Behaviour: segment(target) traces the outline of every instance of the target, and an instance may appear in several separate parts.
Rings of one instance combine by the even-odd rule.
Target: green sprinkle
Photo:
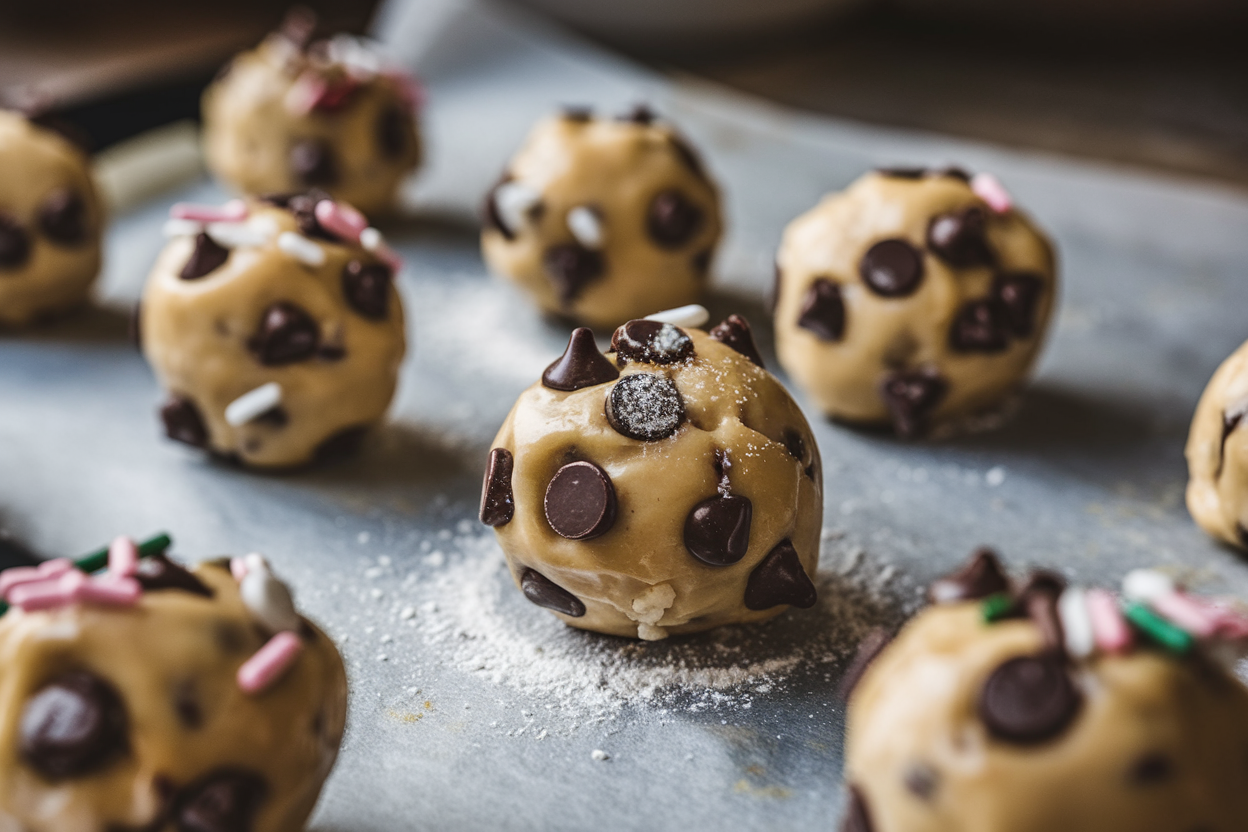
[[[987,623],[993,623],[1007,617],[1015,605],[1014,600],[1009,593],[1001,592],[986,597],[981,604],[981,612],[983,620]]]
[[[1191,634],[1161,617],[1139,602],[1131,602],[1124,607],[1124,616],[1149,638],[1168,650],[1177,654],[1185,654],[1193,648],[1194,640]]]

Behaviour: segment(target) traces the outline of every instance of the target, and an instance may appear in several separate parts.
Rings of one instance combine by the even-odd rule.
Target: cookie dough
[[[343,34],[326,41],[308,42],[314,24],[297,14],[254,50],[236,56],[204,94],[202,102],[204,151],[209,168],[222,180],[245,194],[289,193],[317,186],[372,216],[392,210],[401,181],[421,162],[422,150],[415,118],[421,90],[410,77],[383,62],[372,44]]]
[[[1229,608],[1179,591],[1158,573],[1132,573],[1124,583],[1125,602],[1104,591],[1068,587],[1053,573],[1035,573],[1022,585],[1011,585],[990,553],[981,552],[966,569],[932,587],[937,604],[920,613],[867,667],[849,699],[846,760],[849,801],[841,832],[1101,832],[1105,830],[1221,832],[1248,828],[1248,690],[1226,669],[1242,646],[1246,620]]]
[[[345,724],[347,685],[342,659],[326,635],[295,612],[289,593],[257,555],[234,560],[235,579],[228,558],[188,570],[161,555],[90,579],[61,560],[65,572],[23,576],[24,583],[12,587],[15,569],[0,575],[12,607],[0,620],[0,652],[5,670],[0,679],[0,829],[30,832],[192,832],[300,832],[337,755]]]
[[[1053,307],[1056,285],[1054,254],[1046,237],[1017,209],[996,180],[984,174],[973,177],[958,169],[939,170],[881,170],[864,175],[844,191],[830,196],[788,225],[777,257],[775,323],[777,353],[784,368],[828,416],[854,423],[891,424],[898,435],[915,436],[940,426],[965,427],[972,418],[997,411],[1022,384],[1039,351]]]
[[[791,606],[812,607],[822,514],[822,479],[818,449],[803,414],[778,381],[762,367],[747,322],[735,314],[708,332],[651,320],[632,320],[615,331],[610,352],[602,355],[589,328],[576,329],[565,352],[517,402],[494,440],[483,485],[481,520],[494,528],[515,580],[529,600],[552,611],[569,626],[651,640],[732,623],[764,620]]]
[[[571,110],[538,123],[486,201],[482,248],[488,267],[527,291],[542,310],[597,327],[613,327],[632,318],[698,301],[707,286],[710,264],[722,230],[718,191],[694,150],[670,125],[657,120],[648,109],[641,107],[619,119],[593,117],[588,110]]]
[[[1193,518],[1209,534],[1234,546],[1248,549],[1248,424],[1243,418],[1248,412],[1248,343],[1244,343],[1222,363],[1210,381],[1200,399],[1191,426],[1186,451],[1190,477],[1186,493],[1187,506]]]
[[[169,397],[160,414],[171,438],[260,467],[285,467],[309,462],[326,443],[359,431],[382,418],[394,392],[405,345],[404,315],[393,278],[398,261],[379,234],[348,206],[315,193],[268,201],[256,199],[238,200],[221,207],[177,205],[165,230],[172,238],[156,261],[144,291],[137,324],[143,351]]]
[[[19,113],[0,110],[0,237],[0,325],[23,325],[83,304],[100,269],[100,242],[102,211],[86,156],[62,136],[35,124]]]

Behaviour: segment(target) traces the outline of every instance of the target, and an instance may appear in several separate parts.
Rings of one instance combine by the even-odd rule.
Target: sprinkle
[[[244,693],[253,694],[262,692],[279,680],[299,656],[303,648],[302,642],[294,632],[284,631],[275,635],[240,667],[237,673],[237,684]]]
[[[264,558],[254,553],[246,556],[245,561],[247,572],[240,582],[240,595],[244,604],[258,622],[273,632],[297,629],[301,622],[288,587],[274,576]]]
[[[104,568],[108,565],[110,547],[103,547],[74,561],[73,565],[79,570],[86,573],[92,573]],[[139,544],[138,549],[140,558],[147,558],[164,551],[172,545],[171,537],[166,533],[160,533]]]
[[[1086,592],[1086,602],[1093,629],[1097,647],[1106,653],[1121,653],[1129,650],[1134,641],[1133,633],[1122,614],[1120,606],[1112,594],[1101,589],[1093,589]]]
[[[119,536],[113,540],[109,548],[108,559],[108,569],[110,574],[121,577],[135,575],[139,560],[139,553],[138,548],[134,540],[126,536]]]
[[[10,594],[10,603],[26,611],[35,611],[60,607],[73,603],[79,588],[87,579],[84,574],[76,570],[71,570],[56,578],[33,583],[28,583],[15,588]]]
[[[403,262],[401,257],[387,245],[382,234],[377,228],[367,227],[360,232],[359,239],[360,245],[366,250],[376,255],[396,272],[400,270]]]
[[[497,186],[493,195],[495,206],[500,219],[512,233],[517,233],[524,224],[530,211],[541,201],[542,195],[536,188],[519,181],[510,181]]]
[[[176,220],[187,220],[205,223],[212,222],[238,222],[247,218],[249,211],[245,202],[238,199],[233,199],[220,206],[215,206],[186,203],[176,203],[170,210],[170,217]]]
[[[349,242],[358,242],[362,231],[369,227],[367,219],[357,210],[349,204],[327,199],[323,199],[316,204],[314,211],[317,221],[328,231]]]
[[[224,414],[225,422],[234,427],[239,427],[249,422],[280,404],[282,400],[282,387],[276,382],[268,382],[244,394],[233,401],[225,408]]]
[[[1189,633],[1167,621],[1139,602],[1131,602],[1126,605],[1124,612],[1127,619],[1151,639],[1168,650],[1177,654],[1185,654],[1194,647],[1194,639]]]
[[[204,230],[213,241],[225,248],[258,247],[268,244],[275,229],[269,217],[257,217],[243,222],[214,222],[207,225]]]
[[[280,250],[308,266],[318,267],[324,264],[326,257],[324,250],[312,240],[296,233],[287,231],[280,234],[277,239],[277,245]]]
[[[1012,200],[1008,192],[996,177],[988,173],[979,173],[972,177],[970,185],[973,192],[983,200],[996,213],[1001,214],[1010,211],[1012,207]]]
[[[235,557],[230,559],[229,565],[231,573],[235,580],[241,582],[248,572],[246,562],[243,558]]]
[[[1061,621],[1065,644],[1068,652],[1075,658],[1084,658],[1091,655],[1096,645],[1091,617],[1087,606],[1085,593],[1081,588],[1073,587],[1064,591],[1058,600],[1058,613]]]
[[[8,597],[10,591],[15,587],[59,577],[73,568],[72,562],[67,558],[60,558],[46,561],[32,567],[14,567],[0,572],[0,597]]]
[[[9,590],[20,585],[57,584],[56,578],[65,579],[70,575],[96,572],[108,566],[111,546],[101,548],[74,561],[63,558],[46,561],[35,567],[16,567],[0,572],[0,596],[7,596]],[[161,533],[139,544],[137,548],[140,559],[150,557],[169,548],[172,542],[169,534]],[[8,603],[0,600],[0,615],[5,614],[9,607]],[[52,606],[73,602],[73,597],[62,597],[62,600]],[[45,594],[52,593],[55,587],[45,586],[40,591]],[[39,602],[28,596],[26,600],[27,604]]]
[[[1015,606],[1014,599],[1007,593],[1002,592],[986,597],[981,604],[981,614],[984,621],[988,623],[993,623],[1003,619],[1011,613]]]
[[[142,587],[134,577],[115,577],[111,575],[102,575],[90,579],[79,585],[74,599],[83,602],[107,605],[126,606],[135,604],[142,595]]]
[[[1123,592],[1126,598],[1133,601],[1150,602],[1159,596],[1172,594],[1177,590],[1174,582],[1167,576],[1157,570],[1147,569],[1137,569],[1128,573],[1123,580]]]
[[[569,211],[566,216],[566,223],[574,238],[584,247],[590,249],[600,249],[603,245],[605,236],[602,221],[595,210],[586,206],[577,206]]]
[[[314,73],[306,72],[298,77],[284,97],[283,102],[287,111],[296,116],[304,116],[310,113],[315,107],[318,101],[324,93],[327,85],[324,80]]]
[[[1148,605],[1156,612],[1171,622],[1198,638],[1205,639],[1215,635],[1219,627],[1219,618],[1214,611],[1194,601],[1191,597],[1179,592],[1173,592],[1168,594],[1159,595],[1148,601]]]
[[[657,321],[683,327],[702,327],[709,319],[709,313],[706,308],[698,304],[691,304],[666,310],[646,316],[646,320]]]
[[[172,238],[186,236],[195,236],[202,232],[204,227],[202,223],[189,220],[179,219],[170,219],[165,221],[162,227],[162,233],[165,238]]]

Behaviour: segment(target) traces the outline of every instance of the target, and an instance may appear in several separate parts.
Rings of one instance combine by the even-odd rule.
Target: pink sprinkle
[[[12,591],[10,598],[12,604],[26,611],[31,611],[55,608],[71,604],[76,600],[77,592],[87,580],[86,576],[74,568],[57,578],[21,585]]]
[[[95,577],[81,584],[75,594],[75,600],[82,602],[114,606],[129,606],[137,603],[142,594],[142,587],[133,577],[116,577],[107,575]]]
[[[1212,610],[1194,601],[1191,597],[1179,592],[1175,592],[1157,596],[1149,601],[1149,605],[1158,613],[1170,621],[1198,638],[1206,639],[1214,635],[1219,626],[1219,616]]]
[[[1092,621],[1095,640],[1099,649],[1109,653],[1120,653],[1130,649],[1133,643],[1133,634],[1122,614],[1115,597],[1106,591],[1098,589],[1089,589],[1086,594],[1086,604]]]
[[[248,568],[244,559],[239,557],[235,557],[230,559],[230,571],[235,580],[241,582],[248,572]]]
[[[1185,596],[1189,602],[1197,606],[1216,620],[1216,635],[1232,640],[1239,640],[1248,638],[1248,617],[1220,601],[1196,596]]]
[[[73,568],[72,562],[67,558],[59,558],[43,562],[35,567],[14,567],[0,572],[0,596],[8,599],[9,591],[18,586],[43,581],[50,578],[58,577]]]
[[[327,199],[323,199],[316,204],[314,211],[317,220],[325,229],[341,238],[350,242],[358,243],[362,231],[368,227],[368,221],[361,213],[349,204]]]
[[[242,691],[249,694],[260,693],[280,679],[298,657],[304,646],[297,635],[290,631],[283,631],[274,636],[239,668],[237,675],[237,683]]]
[[[996,177],[988,173],[978,173],[972,177],[970,185],[973,192],[987,203],[992,210],[997,213],[1006,213],[1012,209],[1012,200],[1008,192]]]
[[[312,111],[323,94],[327,85],[321,77],[313,73],[303,73],[294,83],[285,98],[285,105],[290,112],[295,115],[306,115]]]
[[[248,209],[246,203],[241,200],[231,200],[220,206],[215,206],[186,203],[176,203],[170,210],[170,216],[175,219],[181,219],[202,222],[236,222],[246,219],[248,215]]]
[[[139,551],[133,539],[125,536],[119,536],[113,540],[109,547],[108,558],[108,569],[110,574],[117,576],[133,576],[137,570],[139,559]]]

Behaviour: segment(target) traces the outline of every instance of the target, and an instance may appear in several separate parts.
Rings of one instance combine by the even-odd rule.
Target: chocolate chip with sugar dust
[[[1010,583],[995,551],[987,547],[980,547],[974,551],[966,564],[952,574],[938,579],[931,584],[927,593],[930,602],[940,604],[981,599],[1010,589]]]
[[[86,204],[76,190],[66,187],[56,189],[49,193],[40,204],[38,214],[39,227],[45,236],[58,245],[71,247],[80,245],[87,240],[87,211]]]
[[[256,356],[260,363],[269,366],[279,366],[309,359],[316,354],[319,342],[319,325],[302,307],[287,301],[280,301],[269,306],[262,315],[257,331],[248,341],[248,347]]]
[[[178,275],[183,280],[193,280],[201,278],[211,273],[225,264],[230,254],[230,250],[221,246],[205,233],[201,232],[195,236],[193,251]]]
[[[174,816],[177,832],[251,832],[269,790],[266,781],[257,773],[236,769],[217,770],[183,789],[175,800]]]
[[[288,159],[290,170],[295,179],[304,185],[333,186],[338,180],[337,165],[332,147],[327,142],[317,139],[306,139],[294,143],[290,149]]]
[[[836,283],[825,278],[819,278],[809,288],[803,300],[798,319],[797,325],[825,341],[838,341],[843,337],[845,324],[845,309],[840,289]]]
[[[651,373],[638,373],[623,377],[613,386],[606,400],[606,417],[613,428],[623,436],[642,441],[657,441],[673,435],[684,422],[685,414],[684,402],[674,382],[665,376]]]
[[[923,255],[904,239],[888,239],[876,243],[867,250],[859,264],[859,273],[866,286],[877,295],[890,298],[904,297],[913,293],[919,288],[924,276]]]
[[[620,373],[598,349],[591,330],[582,326],[573,331],[563,355],[545,369],[540,380],[544,387],[561,391],[573,391],[615,380]]]
[[[743,602],[749,610],[766,610],[778,605],[785,604],[801,608],[808,608],[814,605],[817,599],[816,588],[804,569],[797,553],[790,541],[786,539],[780,542],[753,570],[748,580]]]
[[[1050,654],[1010,658],[994,670],[981,690],[978,705],[979,718],[992,735],[998,739],[1020,745],[1038,744],[1054,738],[1066,729],[1079,713],[1083,698],[1071,680],[1060,657]]]
[[[921,370],[910,370],[895,373],[887,377],[881,388],[881,394],[889,411],[896,433],[905,438],[916,437],[926,430],[928,418],[947,394],[948,386],[944,379],[932,372]]]
[[[617,500],[613,484],[605,470],[590,461],[576,461],[563,466],[555,473],[547,487],[543,501],[545,517],[551,528],[562,537],[575,540],[588,540],[601,536],[610,530],[616,518]]]
[[[554,286],[562,303],[569,304],[592,282],[602,277],[606,271],[606,262],[602,253],[574,244],[563,244],[549,247],[543,255],[543,265]]]
[[[693,341],[683,330],[673,324],[650,320],[638,319],[627,322],[613,333],[611,347],[617,354],[618,358],[628,361],[656,364],[671,364],[687,360],[695,355]]]
[[[525,569],[521,579],[521,587],[524,595],[531,602],[541,607],[573,617],[582,617],[587,612],[584,603],[571,593],[551,581],[533,569]]]
[[[347,303],[364,317],[376,320],[383,320],[387,317],[392,279],[392,268],[382,263],[364,263],[357,259],[352,259],[344,266],[342,274],[342,289]]]
[[[19,751],[26,763],[49,780],[56,780],[82,776],[102,769],[126,750],[128,721],[125,707],[120,696],[108,682],[88,671],[70,671],[41,687],[24,706],[20,720]]]
[[[726,566],[739,562],[746,554],[748,549],[752,512],[752,503],[748,498],[740,495],[720,495],[699,502],[688,514],[684,527],[683,538],[686,549],[698,560],[712,566]]]
[[[0,269],[12,270],[21,267],[28,259],[31,246],[29,236],[17,220],[6,214],[0,213]]]
[[[647,231],[653,242],[661,248],[672,249],[679,248],[689,242],[699,231],[704,220],[703,210],[674,188],[660,192],[651,200],[647,215]]]
[[[949,264],[960,268],[991,265],[996,261],[987,239],[987,221],[985,213],[979,206],[971,206],[962,210],[937,215],[930,221],[927,233],[927,245],[936,255]]]
[[[764,367],[764,362],[753,338],[751,328],[748,322],[744,317],[737,314],[731,314],[723,321],[710,330],[709,337],[730,347],[747,358],[759,367]]]
[[[509,450],[502,448],[491,449],[484,476],[479,515],[482,524],[497,528],[510,522],[514,515],[514,499],[512,489],[512,478],[515,459]]]
[[[207,447],[208,437],[206,426],[198,409],[192,401],[184,397],[174,395],[161,407],[160,414],[168,438],[196,447],[201,448]]]

